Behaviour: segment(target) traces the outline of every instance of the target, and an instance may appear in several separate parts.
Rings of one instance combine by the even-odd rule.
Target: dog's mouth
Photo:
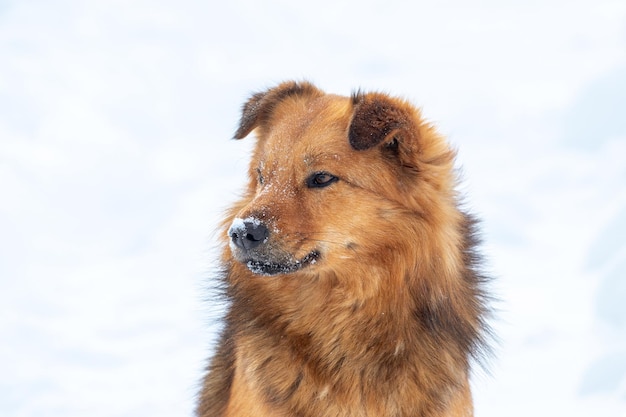
[[[298,261],[281,263],[264,260],[249,259],[244,262],[250,271],[256,274],[269,276],[292,273],[297,271],[309,265],[316,263],[320,256],[318,251],[314,250]]]

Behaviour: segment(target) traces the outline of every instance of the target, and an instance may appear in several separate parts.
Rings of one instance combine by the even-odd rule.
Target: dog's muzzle
[[[302,258],[296,258],[289,252],[282,250],[270,241],[270,231],[260,220],[251,217],[246,219],[236,218],[229,229],[230,244],[234,259],[246,265],[251,272],[261,275],[272,275],[285,274],[297,271],[317,261],[320,256],[319,250],[312,250]]]

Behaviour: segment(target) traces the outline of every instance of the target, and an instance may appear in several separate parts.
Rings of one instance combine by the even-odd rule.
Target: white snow
[[[253,138],[230,141],[247,95],[286,79],[310,79],[327,91],[345,95],[358,88],[390,92],[413,100],[459,150],[468,205],[481,217],[499,311],[494,325],[501,340],[487,376],[478,372],[474,381],[477,416],[626,416],[626,242],[626,45],[626,2],[612,0],[489,2],[322,1],[314,3],[238,0],[220,3],[183,0],[90,2],[65,0],[58,2],[1,2],[0,7],[0,388],[0,415],[13,417],[152,416],[191,415],[200,378],[216,334],[223,305],[215,301],[210,290],[217,257],[215,231],[223,211],[243,190]]]
[[[258,226],[262,223],[261,222],[258,218],[251,216],[248,217],[244,219],[242,218],[235,218],[232,223],[230,229],[242,231],[246,228],[245,224],[248,223]]]

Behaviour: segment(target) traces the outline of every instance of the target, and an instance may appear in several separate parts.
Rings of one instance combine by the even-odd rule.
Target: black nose
[[[245,221],[241,222],[237,222],[232,225],[228,232],[231,239],[235,246],[241,249],[248,250],[255,248],[266,241],[269,236],[269,231],[267,227],[258,221],[253,222],[249,221]]]

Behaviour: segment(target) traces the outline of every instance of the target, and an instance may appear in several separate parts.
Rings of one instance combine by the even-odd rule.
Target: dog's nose
[[[241,221],[239,222],[234,222],[228,233],[234,245],[239,248],[245,250],[250,250],[255,248],[266,241],[269,236],[269,231],[267,227],[258,221],[250,222],[252,221]]]

